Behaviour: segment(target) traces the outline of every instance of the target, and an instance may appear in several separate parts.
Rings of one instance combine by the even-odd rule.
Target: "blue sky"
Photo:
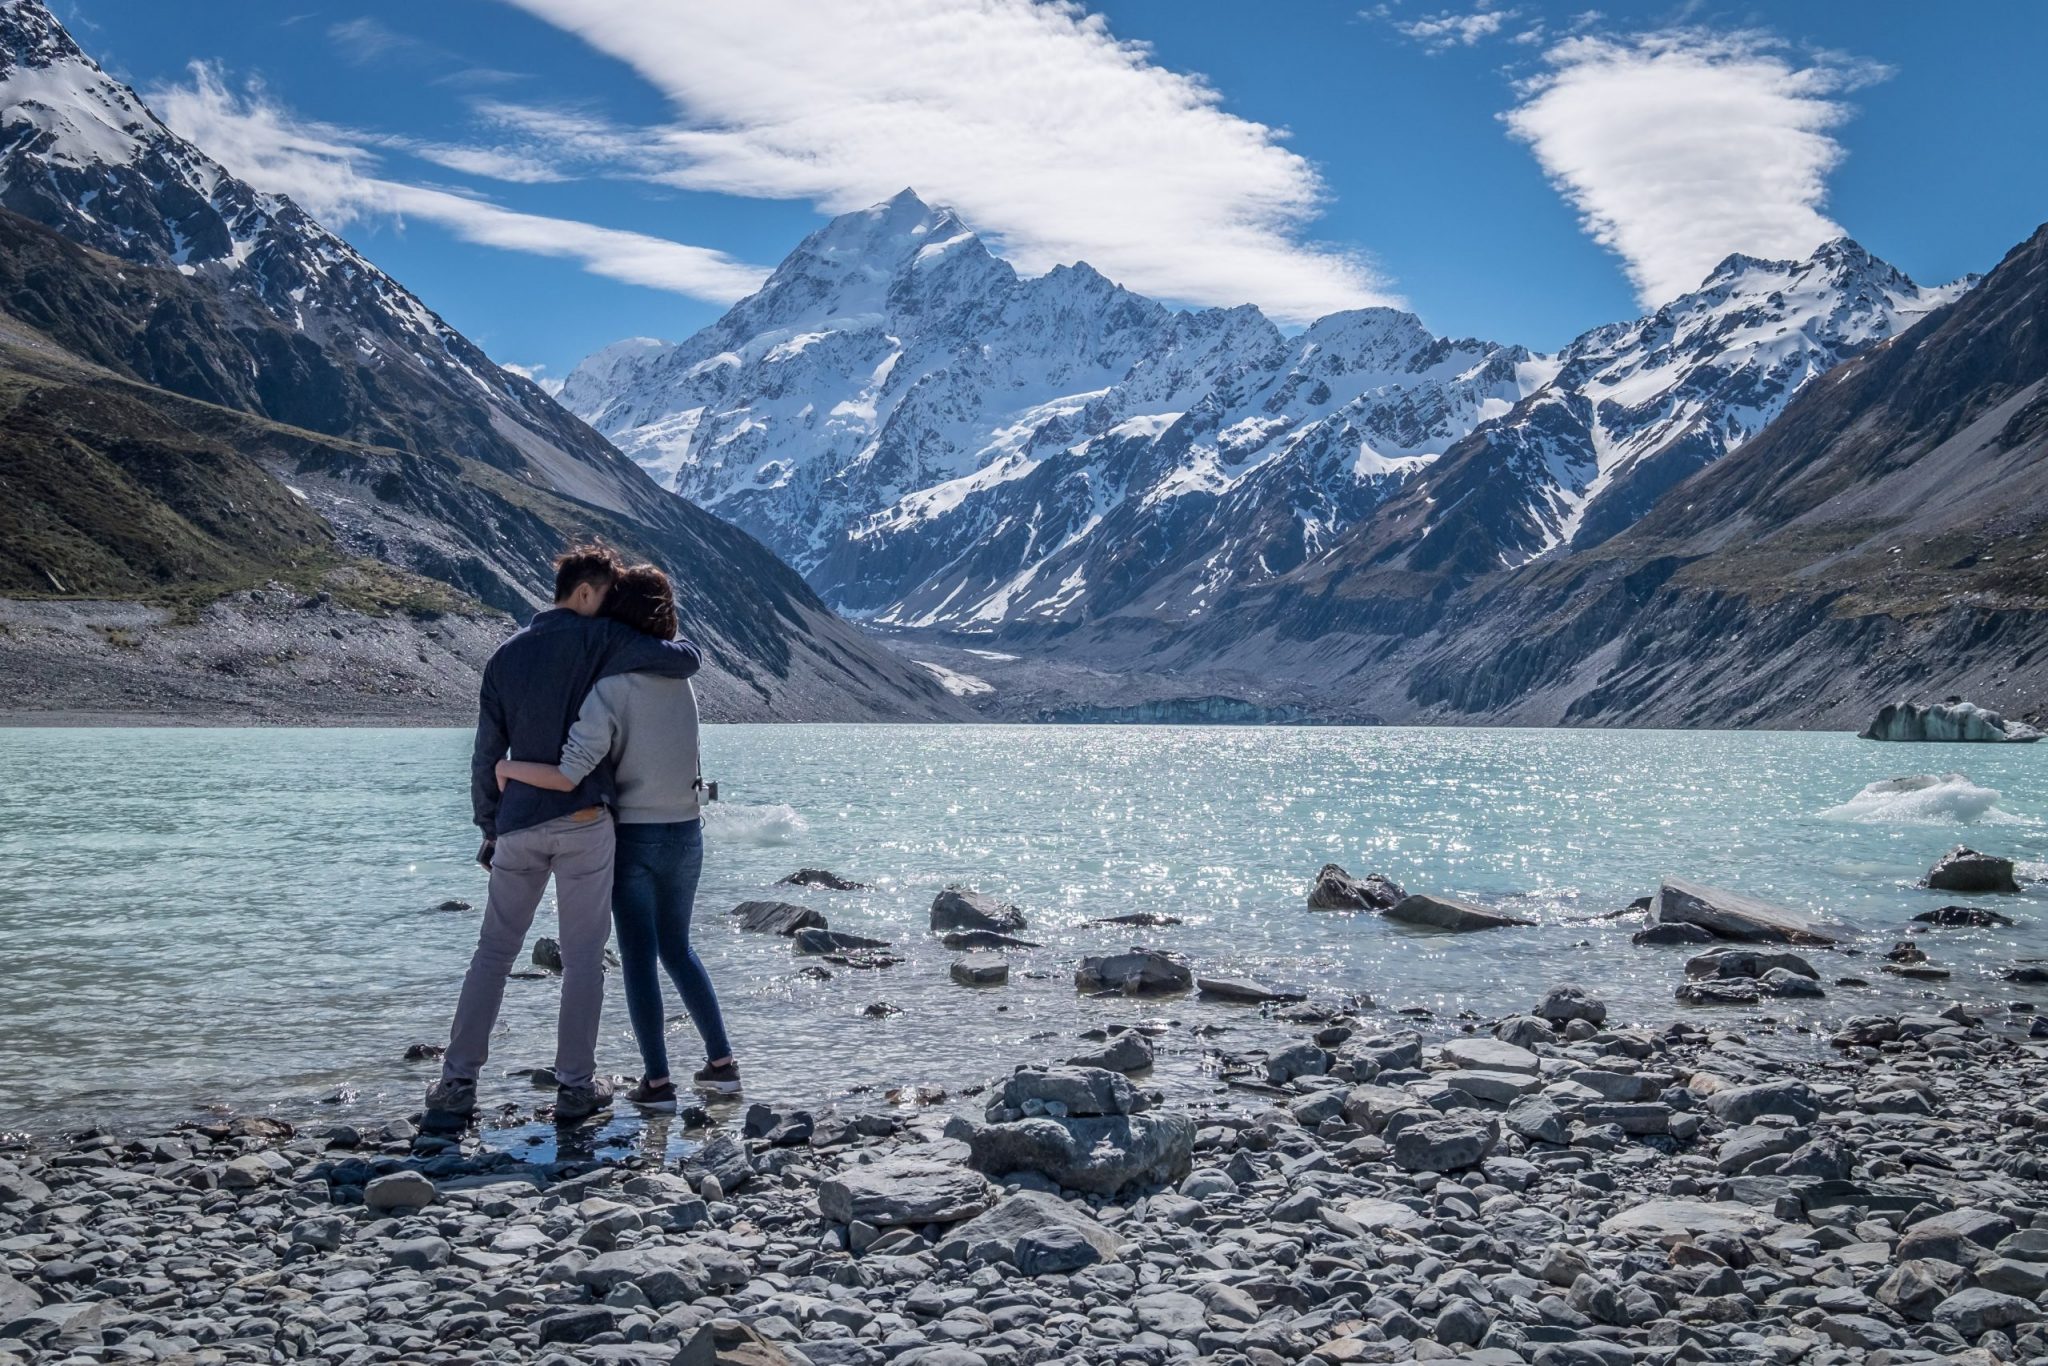
[[[81,43],[234,171],[299,198],[498,358],[558,376],[586,352],[625,335],[680,337],[701,326],[827,215],[909,186],[955,207],[1026,271],[1085,257],[1112,277],[1176,303],[1256,302],[1293,323],[1338,307],[1391,300],[1415,309],[1433,329],[1548,348],[1677,293],[1728,250],[1788,255],[1840,228],[1925,283],[1988,267],[2048,215],[2048,152],[2037,57],[2048,48],[2048,5],[1933,6],[1904,0],[1721,8],[1708,4],[1625,6],[1594,15],[1579,5],[1104,0],[1085,12],[1007,0],[752,0],[745,6],[615,0],[210,0],[55,0]]]

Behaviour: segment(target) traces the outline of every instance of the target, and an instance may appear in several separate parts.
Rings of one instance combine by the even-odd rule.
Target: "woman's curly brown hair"
[[[644,563],[625,568],[617,574],[604,610],[607,615],[657,639],[668,640],[677,637],[679,626],[671,580],[659,567]]]

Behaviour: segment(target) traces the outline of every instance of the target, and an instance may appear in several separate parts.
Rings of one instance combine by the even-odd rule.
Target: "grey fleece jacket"
[[[562,752],[560,766],[565,775],[577,781],[610,756],[615,762],[615,816],[620,823],[678,823],[700,818],[699,716],[693,687],[689,680],[660,677],[649,673],[630,673],[601,679],[588,693]]]

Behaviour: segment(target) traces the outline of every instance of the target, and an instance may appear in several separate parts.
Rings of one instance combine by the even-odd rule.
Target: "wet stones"
[[[1085,956],[1075,974],[1076,990],[1083,992],[1120,992],[1126,995],[1159,995],[1188,991],[1193,984],[1193,973],[1187,959],[1178,953],[1135,946],[1125,952]]]
[[[737,928],[743,931],[793,937],[799,930],[810,928],[825,929],[828,921],[821,913],[812,908],[791,903],[755,900],[742,903],[730,912]]]
[[[1922,883],[1926,888],[1970,894],[2014,894],[2020,890],[2013,860],[1983,853],[1959,844],[1941,857],[1926,875]]]
[[[1362,878],[1355,878],[1338,865],[1328,864],[1321,869],[1307,897],[1308,908],[1320,910],[1360,910],[1387,911],[1407,895],[1398,884],[1378,873],[1369,874]]]
[[[1386,919],[1420,928],[1459,933],[1535,925],[1533,921],[1492,911],[1455,899],[1424,894],[1411,894],[1384,912]]]
[[[1026,927],[1025,915],[1020,908],[994,897],[972,890],[954,887],[943,890],[935,897],[930,910],[930,929],[935,932],[979,930],[1014,935]]]

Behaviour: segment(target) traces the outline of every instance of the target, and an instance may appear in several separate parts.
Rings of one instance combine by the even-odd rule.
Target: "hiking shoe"
[[[649,1111],[673,1113],[677,1110],[678,1092],[672,1081],[665,1081],[655,1086],[643,1079],[627,1094],[627,1099],[636,1106]]]
[[[737,1094],[741,1089],[741,1077],[736,1063],[730,1061],[716,1066],[707,1066],[694,1074],[693,1081],[698,1089],[724,1094]]]
[[[580,1086],[563,1086],[558,1089],[555,1113],[557,1122],[564,1124],[579,1123],[612,1106],[612,1096],[609,1083],[594,1080],[591,1084]]]
[[[464,1125],[475,1116],[477,1105],[477,1089],[475,1080],[443,1079],[429,1088],[425,1097],[425,1118],[431,1122],[437,1121],[441,1127]]]

